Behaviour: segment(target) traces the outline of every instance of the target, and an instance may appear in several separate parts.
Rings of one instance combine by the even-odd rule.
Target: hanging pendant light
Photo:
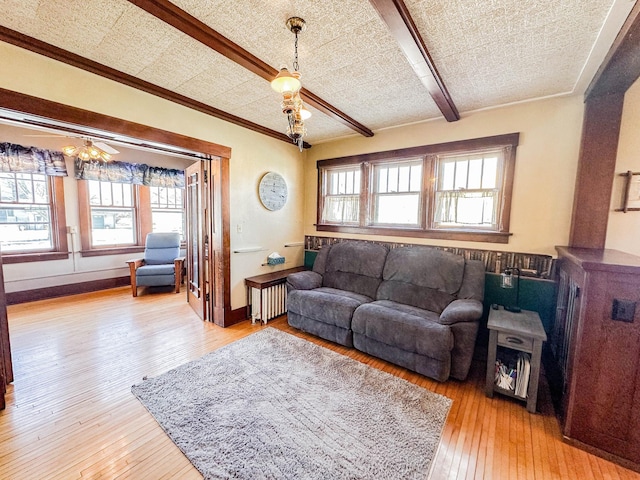
[[[294,53],[293,72],[290,72],[286,66],[281,67],[280,71],[276,77],[272,80],[271,85],[274,90],[282,95],[282,111],[287,117],[288,123],[287,134],[302,152],[304,144],[303,138],[306,134],[306,128],[303,122],[311,116],[311,112],[305,108],[299,93],[302,87],[300,79],[301,75],[299,71],[298,58],[298,34],[302,32],[306,27],[306,23],[301,17],[291,17],[286,21],[286,26],[295,36]]]

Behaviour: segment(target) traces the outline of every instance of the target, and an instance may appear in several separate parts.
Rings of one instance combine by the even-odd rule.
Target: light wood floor
[[[266,327],[251,325],[248,320],[226,330],[200,321],[189,308],[182,294],[160,293],[132,298],[128,286],[107,291],[13,306],[8,309],[16,381],[8,388],[7,409],[0,414],[0,479],[56,479],[95,478],[188,479],[201,477],[132,394],[129,388],[146,376],[154,376]],[[288,327],[283,316],[269,325],[304,337],[449,397],[454,400],[435,462],[433,479],[462,479],[640,479],[640,475],[562,443],[557,422],[553,415],[546,384],[543,379],[539,404],[542,413],[530,416],[521,403],[504,398],[486,399],[483,388],[485,363],[480,359],[474,366],[467,382],[450,381],[440,384],[350,349],[344,349],[302,334]]]

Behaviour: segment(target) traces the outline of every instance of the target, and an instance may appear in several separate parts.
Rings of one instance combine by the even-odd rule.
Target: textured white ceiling
[[[599,33],[607,28],[606,18],[611,8],[630,9],[634,1],[615,0],[404,0],[462,117],[468,111],[553,95],[573,93],[582,73],[596,42],[612,42]],[[275,68],[293,63],[293,35],[285,27],[286,18],[295,15],[305,18],[308,28],[300,35],[299,60],[303,86],[370,129],[375,130],[442,116],[423,85],[413,72],[393,36],[367,0],[173,0],[175,4]],[[269,83],[125,0],[0,0],[0,24],[276,131],[286,130],[278,95],[270,89]],[[344,125],[316,110],[307,124],[309,143],[317,142],[355,133]]]

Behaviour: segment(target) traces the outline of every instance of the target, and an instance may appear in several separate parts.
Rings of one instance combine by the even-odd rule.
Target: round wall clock
[[[282,176],[274,172],[268,172],[261,178],[259,185],[259,198],[266,209],[273,211],[280,210],[286,203],[288,194],[286,182]]]

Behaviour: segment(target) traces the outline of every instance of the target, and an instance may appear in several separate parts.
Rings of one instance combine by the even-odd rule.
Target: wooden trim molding
[[[291,139],[284,133],[275,131],[218,109],[206,104],[143,80],[107,66],[80,56],[55,46],[4,27],[0,25],[0,40],[34,52],[103,77],[198,111],[231,123],[291,144]],[[137,137],[134,133],[119,132],[130,136]]]
[[[0,107],[15,111],[43,117],[80,126],[85,126],[104,131],[151,142],[156,142],[210,155],[229,158],[231,154],[231,149],[221,145],[149,126],[94,112],[9,90],[0,88]]]
[[[130,284],[130,277],[127,276],[78,283],[61,285],[23,291],[6,293],[7,304],[11,305],[41,300],[91,292],[113,288],[125,286]]]
[[[624,92],[640,77],[640,3],[636,3],[631,11],[608,53],[585,92],[585,100],[602,95]]]
[[[324,224],[317,224],[315,230],[320,231],[339,233],[403,237],[439,239],[494,243],[508,243],[509,239],[512,234],[508,232],[492,232],[439,230],[431,229],[409,229],[347,226]]]
[[[446,153],[454,153],[459,151],[476,150],[495,148],[502,146],[517,146],[519,143],[519,132],[513,133],[448,142],[376,152],[322,160],[317,161],[317,168],[323,167],[355,164],[368,161],[386,160],[391,158],[398,159]]]
[[[419,32],[406,6],[402,0],[369,0],[372,4],[395,38],[417,76],[422,82],[447,121],[452,122],[460,119],[459,113],[439,73],[422,37]]]

